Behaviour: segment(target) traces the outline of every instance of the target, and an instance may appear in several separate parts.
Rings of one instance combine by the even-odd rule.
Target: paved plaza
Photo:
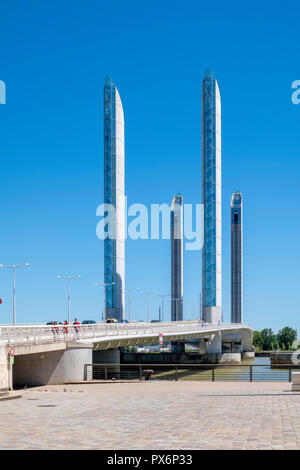
[[[22,392],[22,399],[0,402],[0,449],[167,449],[300,449],[300,393],[290,391],[291,385],[286,382],[282,383],[170,382],[155,381],[139,383],[114,383],[50,386],[29,389]]]

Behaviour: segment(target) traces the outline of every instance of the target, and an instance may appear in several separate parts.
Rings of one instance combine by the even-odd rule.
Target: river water
[[[222,367],[217,367],[215,370],[215,380],[242,381],[250,381],[250,367],[244,367],[252,364],[252,381],[289,381],[289,368],[271,367],[270,361],[270,357],[255,357],[255,358],[242,361],[241,366],[236,366],[232,367],[228,366]]]

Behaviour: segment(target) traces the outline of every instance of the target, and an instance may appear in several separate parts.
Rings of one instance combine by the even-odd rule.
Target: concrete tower
[[[105,81],[104,92],[104,203],[111,205],[112,209],[111,216],[111,232],[104,241],[104,281],[106,285],[105,290],[105,314],[106,318],[115,318],[119,320],[124,319],[125,281],[125,200],[124,196],[125,176],[124,161],[125,157],[124,152],[124,116],[122,104],[118,91],[111,78],[107,77]]]
[[[236,192],[232,195],[231,202],[231,323],[243,323],[243,247],[243,243],[242,236],[243,238],[242,201],[242,193]]]
[[[171,321],[183,321],[183,198],[180,194],[176,194],[173,199],[171,205],[170,218],[171,216]]]
[[[222,277],[221,254],[221,105],[220,94],[218,84],[211,70],[206,70],[202,86],[202,202],[204,205],[204,243],[202,255],[202,287],[203,309],[203,319],[209,323],[217,323],[221,321],[222,307]]]

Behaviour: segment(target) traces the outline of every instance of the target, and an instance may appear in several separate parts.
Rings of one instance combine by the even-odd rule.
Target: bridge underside
[[[202,340],[204,342],[209,343],[213,342],[215,337],[221,337],[221,343],[241,343],[241,352],[253,350],[252,349],[253,334],[251,329],[245,328],[246,329],[219,331],[215,330],[211,331],[193,332],[185,332],[173,334],[164,334],[163,338],[165,342],[198,342]],[[158,334],[153,335],[144,335],[137,337],[120,337],[120,336],[104,338],[96,338],[92,339],[94,346],[94,350],[104,350],[117,348],[121,347],[142,345],[157,344],[158,342]]]

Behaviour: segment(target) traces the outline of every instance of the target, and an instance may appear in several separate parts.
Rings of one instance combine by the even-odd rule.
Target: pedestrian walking
[[[58,324],[55,320],[53,323],[52,331],[54,336],[54,340],[56,340],[56,338],[58,338],[59,329]]]
[[[63,326],[64,324],[63,328],[63,332],[66,338],[66,334],[67,335],[69,331],[68,328],[68,324],[67,320],[65,320]]]
[[[79,339],[80,323],[77,319],[78,318],[75,318],[73,323],[75,332],[76,338]]]

